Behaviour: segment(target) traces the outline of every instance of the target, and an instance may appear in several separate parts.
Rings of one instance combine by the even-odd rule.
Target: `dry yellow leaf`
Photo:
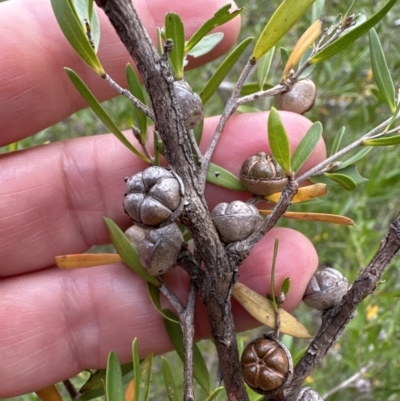
[[[92,267],[101,265],[105,265],[115,263],[122,262],[120,255],[116,254],[111,254],[105,253],[103,254],[78,254],[55,256],[56,263],[59,268],[66,269],[70,269]]]
[[[355,222],[351,219],[345,216],[331,214],[319,213],[297,212],[285,212],[283,217],[291,219],[300,220],[315,221],[320,222],[324,222],[342,225],[355,226]],[[272,213],[272,210],[260,210],[260,214],[268,215]]]
[[[255,292],[246,286],[240,283],[236,283],[233,290],[233,297],[256,319],[261,323],[264,324],[273,329],[275,328],[275,311],[272,302],[265,297]],[[281,332],[298,338],[310,338],[312,337],[304,325],[302,325],[296,318],[281,308],[280,315],[280,320],[281,324],[280,329]]]
[[[305,201],[311,199],[324,196],[328,193],[326,184],[319,183],[311,185],[302,187],[301,186],[298,190],[297,194],[293,197],[292,203],[297,203]],[[281,192],[273,194],[264,197],[265,200],[270,201],[276,203],[278,202],[281,195]]]
[[[54,385],[52,385],[43,389],[36,391],[37,396],[42,400],[45,401],[62,401],[62,398]]]

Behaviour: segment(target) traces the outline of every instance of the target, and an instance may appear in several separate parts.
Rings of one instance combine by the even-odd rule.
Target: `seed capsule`
[[[182,80],[183,81],[175,81],[174,84],[175,88],[175,92],[182,114],[184,122],[185,128],[188,130],[192,129],[196,126],[202,121],[203,117],[203,107],[201,99],[191,88],[186,82]]]
[[[292,359],[290,353],[284,345],[279,341],[274,339],[270,336],[266,336],[254,340],[246,346],[242,354],[241,360],[242,370],[242,374],[245,381],[253,390],[260,394],[269,395],[283,389],[291,380],[293,373],[293,368]]]
[[[211,214],[212,219],[221,239],[224,243],[228,243],[242,240],[248,237],[259,227],[263,220],[256,206],[239,201],[234,201],[229,204],[224,202],[217,205],[214,209]]]
[[[287,182],[287,178],[283,170],[273,157],[261,152],[247,159],[242,165],[240,173],[240,178],[244,186],[251,192],[255,194],[264,196],[279,192],[283,189]]]
[[[182,209],[183,189],[183,184],[179,177],[170,170],[162,167],[152,166],[140,173],[126,179],[127,186],[127,190],[123,204],[125,211],[136,224],[144,228],[157,228],[169,224],[177,218],[178,218]]]
[[[338,270],[331,268],[326,268],[316,272],[311,279],[307,287],[302,300],[309,306],[316,309],[321,310],[327,309],[339,303],[348,290],[348,281]]]
[[[316,95],[316,88],[314,83],[309,79],[303,79],[305,80],[298,81],[294,83],[290,91],[280,94],[275,96],[275,105],[279,110],[283,110],[290,111],[295,113],[302,114],[306,112],[312,108],[314,104]]]
[[[125,233],[138,251],[140,262],[151,276],[162,275],[171,269],[176,266],[177,260],[184,240],[180,230],[177,224],[173,223],[165,227],[153,230],[146,230],[136,226],[130,227]]]

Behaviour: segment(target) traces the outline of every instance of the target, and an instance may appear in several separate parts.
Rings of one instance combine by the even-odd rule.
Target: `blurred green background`
[[[352,320],[321,364],[307,380],[307,384],[323,395],[334,390],[326,399],[333,400],[400,400],[399,370],[400,366],[400,330],[397,323],[400,318],[400,277],[399,272],[400,260],[396,259],[386,272],[376,291],[361,304]],[[311,239],[317,249],[321,264],[337,268],[352,282],[361,268],[367,265],[379,246],[391,221],[400,211],[400,161],[397,148],[376,148],[358,163],[358,171],[369,180],[350,193],[335,184],[330,185],[329,194],[320,201],[305,205],[295,205],[291,210],[343,214],[357,222],[354,228],[317,223],[282,220],[280,224],[298,229]],[[374,94],[375,86],[371,72],[367,37],[363,37],[344,52],[317,66],[311,76],[317,87],[317,98],[314,108],[305,115],[313,121],[321,121],[324,127],[324,136],[328,150],[340,128],[346,126],[344,146],[374,128],[389,116],[389,110]],[[75,137],[103,133],[105,129],[90,110],[82,110],[56,125],[18,143],[18,149]],[[398,3],[376,28],[385,52],[394,83],[399,85],[400,59],[398,48],[400,29],[400,7]],[[280,1],[238,0],[236,4],[247,8],[242,15],[243,25],[241,39],[258,35]],[[132,123],[132,114],[126,100],[119,97],[105,102],[105,106],[121,129],[128,129]],[[199,69],[185,73],[187,81],[199,92],[222,58]],[[327,1],[321,16],[326,28],[339,13],[345,13],[351,1]],[[311,22],[309,12],[279,44],[290,50]],[[320,320],[319,313],[302,305],[295,314],[312,332],[316,332]],[[156,358],[151,400],[166,399],[161,375],[159,358]],[[230,91],[221,89],[206,106],[206,116],[220,113]],[[382,5],[383,1],[358,0],[353,10],[370,16]],[[204,341],[200,345],[210,369],[215,373],[217,361],[212,343]],[[307,341],[283,337],[296,361],[307,346]],[[267,83],[275,84],[279,82],[283,66],[276,51]],[[246,60],[245,55],[224,82],[224,87],[233,86]],[[266,329],[241,334],[241,341],[248,342]],[[34,394],[12,399],[25,401],[38,399]],[[172,353],[167,356],[174,365],[181,366],[178,358]],[[271,105],[271,100],[267,100],[255,105],[267,110]],[[359,375],[347,385],[342,384],[366,367],[366,373]],[[77,384],[82,383],[87,372],[72,380]],[[0,149],[0,153],[13,150],[15,145]]]

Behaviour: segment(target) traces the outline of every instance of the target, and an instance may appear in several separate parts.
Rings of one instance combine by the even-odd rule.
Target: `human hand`
[[[108,243],[109,239],[102,217],[110,217],[125,229],[130,223],[121,206],[125,186],[123,178],[147,167],[110,134],[69,140],[0,155],[0,307],[1,313],[0,336],[0,398],[10,397],[36,390],[74,375],[86,368],[104,368],[109,350],[115,350],[123,363],[131,358],[131,341],[137,336],[142,357],[150,352],[160,354],[172,349],[161,318],[149,301],[145,283],[122,264],[70,271],[58,270],[53,263],[56,255],[84,252],[93,245]],[[0,69],[2,76],[0,87],[0,146],[20,140],[62,120],[86,105],[63,71],[64,66],[74,68],[101,101],[116,94],[78,58],[60,32],[47,1],[14,0],[0,4]],[[270,268],[274,239],[277,235],[280,240],[276,274],[278,282],[287,276],[294,282],[284,306],[289,310],[295,308],[301,300],[305,287],[317,266],[316,252],[308,239],[294,230],[275,228],[253,250],[240,269],[240,281],[263,295],[270,290]],[[213,158],[214,162],[237,174],[243,159],[265,149],[266,113],[235,115],[229,122]],[[166,11],[176,11],[182,16],[189,35],[226,2],[219,0],[205,0],[201,2],[155,1],[137,0],[135,4],[150,34],[155,36],[155,26],[162,26]],[[103,13],[99,12],[102,25],[102,41],[99,56],[106,70],[115,80],[123,82],[124,67],[130,59]],[[302,116],[282,112],[282,117],[294,148],[311,123]],[[209,55],[196,62],[204,62],[225,52],[236,40],[240,23],[236,19],[222,27],[225,34],[223,42]],[[208,185],[207,198],[211,207],[221,201],[245,199],[249,196]],[[182,296],[187,290],[187,275],[179,268],[166,275],[166,280],[173,291]],[[210,336],[204,307],[199,304],[196,316],[196,335],[198,339]],[[253,327],[257,324],[244,310],[233,303],[238,331]],[[316,164],[326,156],[324,146],[321,142],[304,168]],[[206,119],[203,137],[205,143],[210,140],[217,118]]]

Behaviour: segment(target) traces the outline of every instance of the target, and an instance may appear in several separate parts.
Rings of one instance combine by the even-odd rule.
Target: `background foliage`
[[[339,385],[366,366],[368,372],[328,398],[333,401],[345,399],[362,400],[395,400],[400,398],[400,386],[398,378],[400,347],[400,329],[396,322],[400,319],[400,276],[399,272],[400,260],[396,259],[388,270],[375,293],[362,303],[353,319],[323,362],[308,379],[308,383],[322,395]],[[280,224],[298,229],[311,239],[317,249],[321,264],[338,268],[352,283],[359,269],[367,264],[377,249],[389,223],[399,213],[400,163],[397,151],[391,148],[383,147],[374,149],[358,165],[359,172],[370,180],[352,192],[345,191],[334,184],[330,184],[329,195],[321,200],[305,205],[296,205],[290,210],[332,213],[346,215],[356,221],[356,227],[331,226],[326,224],[288,221],[281,220]],[[349,143],[380,123],[389,116],[389,109],[376,97],[374,83],[370,68],[368,37],[364,36],[344,52],[316,66],[311,76],[317,87],[317,98],[314,108],[305,115],[313,121],[321,121],[324,127],[324,136],[328,148],[341,127],[346,126],[345,144]],[[105,129],[90,110],[82,110],[62,122],[18,143],[0,149],[0,152],[29,147],[74,137],[104,133]],[[400,32],[399,5],[398,3],[376,28],[395,84],[399,84],[400,60],[398,53],[398,36]],[[247,7],[242,15],[243,28],[240,40],[258,35],[280,1],[247,0],[237,0],[237,5]],[[125,99],[119,97],[104,103],[107,109],[121,129],[128,129],[132,123],[131,109]],[[230,74],[219,91],[206,105],[206,116],[219,113],[242,67],[240,63]],[[195,71],[186,72],[185,78],[199,92],[220,61],[220,59]],[[321,16],[326,27],[338,13],[345,13],[351,1],[328,1]],[[309,12],[279,44],[289,49],[293,47],[297,39],[312,22]],[[318,327],[319,314],[302,305],[297,312],[298,318],[314,333]],[[160,371],[161,359],[156,357],[151,399],[166,398]],[[358,0],[353,11],[372,15],[381,2]],[[216,355],[211,342],[202,342],[201,348],[210,367],[215,373]],[[268,81],[275,84],[279,81],[283,66],[276,51]],[[283,339],[289,347],[295,359],[306,347],[306,342],[287,337]],[[241,341],[247,342],[255,337],[256,333],[248,332],[241,335]],[[172,352],[168,357],[173,366],[182,364]],[[268,100],[254,106],[269,110],[272,103]],[[38,399],[33,394],[13,399],[27,401]],[[81,384],[88,373],[84,373],[73,381]]]

